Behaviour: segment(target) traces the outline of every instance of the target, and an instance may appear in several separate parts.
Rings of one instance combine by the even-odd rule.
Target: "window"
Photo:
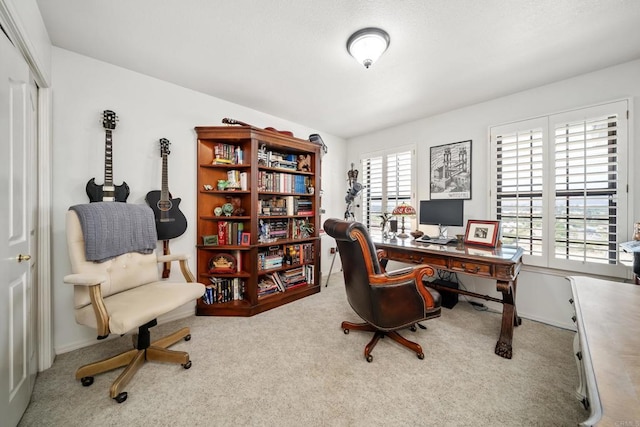
[[[493,165],[492,169],[492,204],[496,218],[502,221],[503,244],[516,244],[524,249],[526,264],[598,274],[626,277],[626,272],[619,259],[619,243],[628,240],[627,165],[628,157],[627,100],[490,128]]]
[[[400,203],[405,202],[412,205],[415,192],[413,186],[415,148],[405,147],[395,151],[386,151],[373,154],[365,154],[361,160],[363,175],[362,182],[364,186],[361,219],[372,235],[382,235],[380,215],[384,212],[390,213]]]

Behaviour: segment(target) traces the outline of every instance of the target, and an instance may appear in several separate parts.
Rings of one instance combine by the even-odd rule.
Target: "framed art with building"
[[[430,148],[430,199],[462,199],[466,200],[471,199],[471,146],[472,140],[467,140],[454,143],[436,146]]]

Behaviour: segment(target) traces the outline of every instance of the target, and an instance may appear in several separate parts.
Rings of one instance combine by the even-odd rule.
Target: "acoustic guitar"
[[[104,109],[102,119],[103,126],[105,129],[105,160],[104,185],[97,185],[93,177],[86,185],[86,192],[89,198],[90,202],[108,201],[125,202],[130,194],[130,188],[125,181],[120,185],[114,186],[113,181],[112,154],[112,131],[115,129],[118,119],[114,111]]]
[[[154,211],[158,240],[169,240],[180,236],[186,231],[187,225],[187,220],[183,213],[179,210],[180,198],[173,199],[168,189],[168,156],[170,152],[169,148],[170,144],[169,140],[162,138],[160,141],[160,149],[162,160],[162,190],[156,190],[148,192],[145,199],[148,204]]]

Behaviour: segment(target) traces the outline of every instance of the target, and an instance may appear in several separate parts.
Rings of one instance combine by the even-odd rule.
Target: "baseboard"
[[[518,315],[522,318],[534,321],[567,330],[576,331],[575,323],[570,322],[559,322],[527,314],[528,313],[522,313],[518,312]]]
[[[551,326],[572,331],[576,331],[576,328],[574,324],[570,322],[559,322],[537,316],[529,314],[525,312],[518,311],[518,315],[520,318],[541,323]],[[498,310],[486,304],[487,310],[502,315],[502,309]]]
[[[64,345],[65,346],[54,347],[55,354],[62,354],[90,346],[108,340],[118,338],[119,336],[114,334],[103,340],[98,340],[94,337],[83,339]],[[191,304],[187,304],[158,318],[158,324],[163,324],[195,315],[195,303]]]

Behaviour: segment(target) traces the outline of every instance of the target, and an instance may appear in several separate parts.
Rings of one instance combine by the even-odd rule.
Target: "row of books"
[[[206,286],[205,291],[202,297],[203,304],[211,304],[229,302],[235,300],[240,300],[244,299],[245,291],[245,281],[238,278],[227,278],[225,279],[210,277],[211,284]]]
[[[270,247],[264,250],[259,251],[258,256],[258,270],[265,270],[276,269],[284,266],[301,265],[307,263],[312,263],[315,259],[315,246],[311,243],[303,243],[301,244],[291,244],[287,245]]]
[[[297,239],[309,237],[309,233],[305,230],[309,224],[306,219],[298,218],[262,218],[260,221],[259,242],[273,242],[279,240]]]
[[[295,265],[307,263],[312,263],[315,259],[315,246],[311,243],[304,243],[300,244],[296,244],[284,245],[283,248],[284,255],[283,258],[283,263],[286,265]]]
[[[238,170],[234,169],[227,171],[227,180],[228,186],[225,188],[228,190],[232,190],[232,189],[245,191],[248,190],[248,176],[247,172],[241,172]]]
[[[265,249],[258,252],[258,260],[257,264],[258,270],[266,270],[278,268],[282,267],[284,260],[284,251],[282,247],[278,246],[274,246]]]
[[[218,245],[240,245],[242,241],[242,235],[244,231],[244,223],[237,221],[218,221],[217,225]]]
[[[242,149],[238,146],[231,145],[231,144],[218,143],[213,146],[214,152],[213,164],[244,164],[244,154]]]
[[[296,155],[292,154],[285,154],[272,151],[267,151],[265,146],[261,146],[258,155],[258,160],[260,164],[270,167],[294,170],[298,169],[297,168],[297,160]]]
[[[281,272],[276,272],[264,275],[258,283],[258,297],[261,297],[279,292],[285,292],[292,289],[313,284],[315,280],[314,278],[315,266],[311,264],[307,264]]]
[[[312,200],[293,196],[285,196],[283,197],[275,197],[267,199],[261,199],[258,203],[258,214],[267,216],[304,215],[313,215]]]
[[[308,188],[311,184],[310,178],[307,176],[276,172],[260,171],[258,174],[258,191],[307,194],[308,192]]]

